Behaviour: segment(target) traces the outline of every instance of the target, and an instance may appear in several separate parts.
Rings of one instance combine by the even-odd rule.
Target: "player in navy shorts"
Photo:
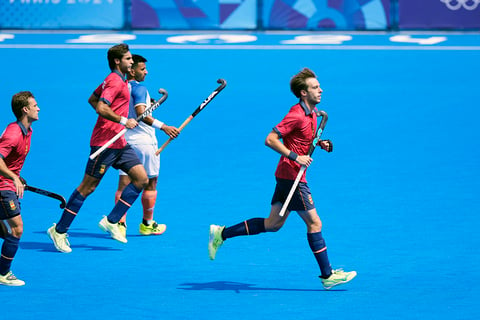
[[[148,183],[148,177],[144,168],[133,149],[127,144],[124,135],[93,159],[89,159],[87,163],[84,177],[80,185],[75,189],[70,197],[58,223],[49,228],[47,232],[57,249],[62,252],[71,252],[70,244],[67,238],[67,231],[81,208],[85,200],[96,188],[110,166],[128,173],[131,181],[124,189],[119,200],[109,214],[100,221],[99,225],[101,229],[109,233],[116,240],[126,244],[127,240],[118,227],[118,223],[121,218],[131,206]],[[132,67],[133,61],[128,45],[124,44],[112,46],[108,51],[107,56],[111,72],[92,94],[89,99],[89,103],[99,115],[90,140],[91,154],[107,143],[111,138],[115,136],[125,128],[132,129],[138,125],[137,121],[133,118],[128,119],[129,103],[130,95],[125,77]]]
[[[291,90],[300,101],[293,106],[281,122],[275,126],[266,139],[266,145],[282,155],[279,161],[275,175],[277,183],[271,203],[271,210],[268,218],[253,218],[229,227],[214,225],[210,225],[209,254],[211,260],[215,259],[216,252],[226,239],[244,235],[254,235],[266,232],[276,232],[283,226],[291,211],[296,211],[306,224],[307,228],[307,240],[319,266],[321,273],[320,277],[325,290],[337,285],[348,282],[356,276],[356,271],[346,272],[340,269],[333,270],[328,259],[325,242],[322,233],[322,223],[317,213],[311,193],[307,184],[305,172],[302,176],[299,184],[287,208],[286,214],[280,217],[280,212],[299,171],[302,165],[308,167],[313,159],[308,155],[308,151],[316,135],[317,121],[316,106],[321,100],[322,90],[315,74],[307,67],[291,78],[290,84]],[[320,140],[319,145],[323,149],[331,153],[333,146],[330,140]]]
[[[0,237],[4,239],[1,250],[0,263],[0,284],[12,286],[23,286],[25,282],[15,277],[10,268],[19,246],[19,242],[23,232],[23,223],[19,199],[23,198],[24,187],[24,183],[20,177],[20,173],[27,155],[30,150],[30,146],[32,131],[31,126],[34,121],[38,120],[39,107],[32,93],[28,91],[23,91],[16,94],[12,97],[12,110],[18,121],[9,124],[3,133],[0,138]],[[7,225],[10,227],[10,233],[8,230]]]

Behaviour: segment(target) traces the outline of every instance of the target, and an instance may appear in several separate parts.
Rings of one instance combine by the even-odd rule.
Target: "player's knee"
[[[139,176],[132,180],[133,185],[139,189],[144,189],[148,186],[148,182],[149,182],[148,178],[145,174],[144,178],[143,176]]]
[[[80,189],[82,190],[78,190],[81,195],[86,198],[87,197],[91,194],[96,190],[96,186],[86,186],[82,188]]]
[[[276,232],[280,230],[282,228],[283,224],[280,224],[272,226],[271,230],[269,231],[273,232]]]
[[[311,233],[321,232],[322,230],[322,223],[320,219],[312,221],[308,226],[308,232]]]
[[[149,185],[149,181],[148,176],[144,176],[146,177],[142,177],[139,182],[142,189],[144,189]]]
[[[266,231],[271,232],[276,232],[280,230],[284,224],[284,221],[278,222],[277,221],[273,222],[267,222],[266,220],[265,225],[265,227]]]
[[[21,237],[23,234],[23,225],[21,225],[11,228],[11,232],[12,236],[16,237],[17,238],[21,238]]]

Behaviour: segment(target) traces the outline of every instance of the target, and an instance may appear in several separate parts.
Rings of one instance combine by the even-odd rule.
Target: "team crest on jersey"
[[[99,172],[100,174],[104,174],[105,172],[106,167],[103,163],[100,167]]]
[[[16,210],[16,206],[14,200],[10,200],[9,203],[9,205],[12,211]]]

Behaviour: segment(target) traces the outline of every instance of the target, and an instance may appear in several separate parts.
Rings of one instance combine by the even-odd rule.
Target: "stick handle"
[[[283,217],[291,200],[296,189],[302,176],[306,169],[306,166],[302,166],[294,182],[286,199],[279,214],[282,218]]]
[[[168,92],[167,91],[163,89],[159,89],[159,93],[163,95],[162,96],[158,101],[136,118],[137,123],[149,115],[157,108],[166,100],[168,96]],[[122,136],[125,134],[128,129],[124,128],[123,130],[118,133],[106,143],[96,151],[89,156],[89,157],[92,161],[94,159],[101,153],[116,141]]]
[[[203,110],[214,97],[224,89],[227,84],[226,80],[220,78],[216,82],[220,84],[199,106],[196,109],[182,124],[179,128],[179,131],[181,131],[199,112]],[[171,138],[170,138],[154,153],[158,156],[173,139]]]
[[[111,139],[96,151],[95,152],[91,154],[89,158],[92,160],[94,159],[101,153],[116,141],[122,136],[126,133],[127,129],[128,128],[124,128],[123,130],[118,133]]]
[[[170,138],[154,153],[158,156],[163,150],[163,149],[174,139]],[[193,118],[192,114],[191,116],[190,116],[186,119],[178,129],[179,129],[179,133]]]

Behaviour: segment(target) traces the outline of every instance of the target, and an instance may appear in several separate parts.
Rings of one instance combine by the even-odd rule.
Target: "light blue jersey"
[[[125,137],[127,142],[135,151],[138,157],[144,166],[149,178],[157,177],[160,169],[160,157],[154,154],[158,147],[155,132],[155,128],[141,121],[135,128],[127,130]],[[134,106],[145,105],[147,109],[151,106],[151,101],[149,93],[145,86],[134,80],[128,82],[128,87],[130,91],[129,118],[138,118]],[[126,175],[124,171],[119,170],[120,175]]]
[[[149,125],[142,121],[140,121],[137,127],[134,128],[127,131],[125,135],[126,141],[131,145],[157,145],[157,141],[155,133],[155,128]],[[151,105],[151,101],[149,93],[146,87],[137,81],[133,80],[128,82],[128,86],[130,91],[129,118],[137,118],[135,107],[139,105],[145,105],[148,109]]]

